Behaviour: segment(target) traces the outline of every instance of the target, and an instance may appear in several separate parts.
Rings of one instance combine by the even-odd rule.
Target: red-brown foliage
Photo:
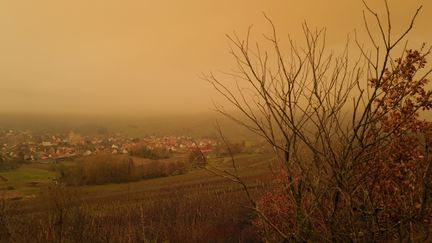
[[[274,190],[263,195],[256,205],[274,226],[271,227],[261,216],[253,222],[265,238],[272,241],[281,240],[281,236],[274,228],[280,229],[285,235],[309,235],[309,239],[319,240],[319,235],[331,231],[330,226],[333,222],[325,221],[332,216],[338,223],[340,232],[352,232],[338,239],[388,240],[397,238],[402,240],[411,239],[425,240],[428,236],[428,229],[432,226],[430,193],[431,167],[430,149],[432,138],[432,122],[421,119],[419,111],[432,109],[432,91],[427,90],[428,79],[423,78],[416,80],[414,76],[426,65],[425,55],[418,51],[408,50],[405,57],[397,59],[392,70],[386,69],[382,80],[370,80],[370,86],[378,91],[373,103],[375,113],[373,123],[367,131],[367,145],[361,148],[361,160],[345,170],[345,176],[336,198],[331,194],[311,192],[313,188],[301,183],[310,180],[309,175],[292,172],[288,174],[284,168],[276,180]],[[294,174],[296,178],[288,178]]]

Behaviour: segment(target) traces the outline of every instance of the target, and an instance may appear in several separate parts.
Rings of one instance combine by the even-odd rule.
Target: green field
[[[50,183],[58,174],[54,171],[50,170],[50,165],[44,164],[25,164],[15,170],[7,171],[0,172],[0,176],[6,179],[7,181],[2,180],[0,183],[1,193],[7,197],[14,197],[18,198],[20,197],[31,196],[40,191],[40,188]]]

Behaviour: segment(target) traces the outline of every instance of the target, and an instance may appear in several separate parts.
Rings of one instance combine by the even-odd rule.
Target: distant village
[[[37,133],[29,131],[8,130],[0,130],[0,158],[2,161],[15,160],[20,160],[24,162],[53,163],[61,161],[74,159],[78,157],[89,156],[102,153],[121,154],[128,154],[135,146],[145,146],[150,149],[163,148],[173,152],[187,152],[198,148],[204,153],[211,153],[217,144],[217,141],[209,139],[197,139],[187,136],[166,136],[162,137],[150,136],[139,138],[130,138],[118,133],[114,134],[96,135],[83,135],[73,131],[63,134]]]

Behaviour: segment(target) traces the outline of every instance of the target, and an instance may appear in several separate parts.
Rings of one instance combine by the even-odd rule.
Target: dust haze
[[[52,0],[32,1],[5,0],[0,2],[0,113],[28,114],[192,114],[198,112],[207,112],[213,107],[212,102],[219,99],[208,83],[200,79],[200,74],[212,71],[228,70],[233,67],[225,34],[236,32],[243,36],[249,26],[253,24],[253,32],[259,37],[264,33],[269,33],[269,26],[263,16],[263,12],[272,19],[283,37],[289,33],[295,39],[301,35],[301,24],[305,21],[311,26],[326,27],[328,32],[328,47],[337,49],[344,43],[347,35],[355,28],[362,29],[361,1],[332,0],[328,1],[285,1],[279,0],[255,1],[200,1],[196,0],[174,1],[107,1],[98,0],[56,1]],[[432,35],[428,27],[432,17],[432,4],[428,1],[400,1],[390,1],[395,31],[402,29],[415,11],[414,6],[423,4],[423,12],[417,20],[411,41],[432,41]],[[372,4],[382,10],[382,2]]]

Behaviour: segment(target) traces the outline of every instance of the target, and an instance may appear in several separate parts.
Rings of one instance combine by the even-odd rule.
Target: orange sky
[[[65,113],[128,113],[141,112],[177,113],[207,111],[212,107],[211,98],[217,99],[211,87],[199,77],[201,73],[229,69],[232,63],[228,51],[225,34],[235,31],[243,34],[250,24],[257,35],[268,32],[268,26],[262,15],[262,11],[273,19],[281,35],[291,34],[294,39],[301,40],[300,29],[303,21],[307,21],[310,26],[328,27],[329,47],[337,47],[344,43],[346,35],[354,30],[362,28],[362,4],[360,0],[222,0],[214,1],[192,0],[73,0],[1,0],[0,8],[0,112]],[[415,42],[424,41],[432,43],[432,34],[429,26],[432,21],[432,0],[389,0],[395,27],[404,27],[418,5],[423,4],[424,8],[419,17],[411,38]],[[382,1],[370,0],[375,6],[383,7]]]

